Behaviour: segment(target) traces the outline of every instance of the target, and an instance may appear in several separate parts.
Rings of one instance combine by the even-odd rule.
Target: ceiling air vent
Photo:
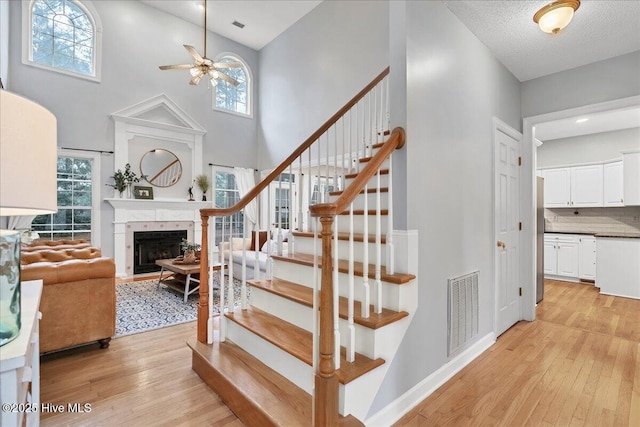
[[[233,25],[241,29],[245,27],[245,24],[242,23],[234,20],[232,24]]]

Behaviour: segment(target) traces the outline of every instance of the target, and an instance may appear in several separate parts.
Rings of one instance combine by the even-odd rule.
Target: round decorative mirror
[[[142,174],[146,176],[146,180],[152,185],[158,187],[169,187],[175,185],[180,179],[182,172],[182,166],[180,161],[175,154],[167,150],[161,149],[153,149],[144,154],[140,163],[140,169]]]

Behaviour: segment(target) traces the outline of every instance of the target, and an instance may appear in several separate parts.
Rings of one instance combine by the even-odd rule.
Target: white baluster
[[[267,233],[267,253],[266,278],[270,281],[273,277],[272,273],[273,265],[272,254],[270,241],[271,239],[271,211],[271,183],[269,183],[267,187],[267,193],[268,215],[269,221]]]
[[[380,170],[378,169],[376,181],[377,188],[376,193],[376,222],[375,241],[376,253],[375,276],[376,294],[375,313],[380,314],[382,311],[382,294],[381,271],[381,250],[382,246],[381,231],[381,193],[380,189],[381,183],[380,174]],[[368,236],[364,238],[368,243]]]
[[[254,280],[260,280],[261,276],[261,272],[260,268],[259,257],[260,245],[259,236],[258,221],[254,225],[254,246],[252,249],[254,253]]]
[[[209,217],[210,223],[208,231],[209,238],[208,240],[209,244],[208,251],[208,281],[207,283],[209,296],[208,301],[207,339],[207,344],[213,344],[213,324],[214,316],[213,309],[214,311],[213,302],[213,265],[215,262],[213,255],[213,249],[215,246],[215,239],[216,235],[215,228],[216,217]]]
[[[388,209],[387,221],[386,252],[387,257],[386,266],[386,272],[389,274],[394,274],[394,264],[395,260],[393,238],[393,182],[392,178],[393,174],[393,155],[389,155],[389,169],[387,181],[388,183],[388,192],[387,196],[388,202],[387,201]]]
[[[227,254],[226,254],[224,249],[225,235],[224,231],[225,229],[225,217],[222,215],[221,222],[222,227],[221,232],[221,258],[220,281],[219,313],[220,333],[220,341],[224,342],[226,338],[226,319],[224,315],[225,295],[225,266]],[[229,246],[229,257],[231,248]]]
[[[233,259],[232,255],[233,249],[233,214],[229,218],[229,267],[228,295],[228,312],[231,313],[234,311],[234,286],[233,265]]]
[[[364,188],[364,209],[363,240],[363,247],[364,251],[363,256],[363,277],[364,299],[362,302],[362,317],[369,318],[370,312],[370,290],[368,276],[368,272],[369,268],[368,264],[369,260],[368,231],[368,183]]]
[[[248,222],[245,209],[243,209],[243,218],[242,237],[243,241],[242,250],[242,273],[241,296],[241,309],[246,310],[247,299],[246,280],[246,261],[247,253],[245,241],[248,227],[247,224]]]
[[[333,233],[333,299],[334,317],[333,321],[334,331],[334,342],[335,348],[334,347],[335,369],[340,369],[340,362],[341,358],[340,345],[339,314],[339,267],[338,234],[338,216],[334,216]]]
[[[312,184],[311,160],[311,146],[308,149],[308,189],[307,212],[307,220],[305,226],[305,231],[309,232],[311,228],[311,222],[312,220],[310,210],[309,208],[311,204],[312,192]]]
[[[350,204],[349,221],[349,257],[348,304],[348,330],[347,361],[351,363],[355,361],[355,336],[354,313],[354,304],[355,298],[354,294],[355,290],[354,255],[354,226],[353,203]]]

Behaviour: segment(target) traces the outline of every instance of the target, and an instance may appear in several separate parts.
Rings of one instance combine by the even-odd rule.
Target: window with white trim
[[[244,60],[236,56],[227,54],[222,54],[215,62],[227,63],[234,62],[242,63],[242,67],[221,69],[220,72],[223,72],[232,78],[236,80],[239,84],[235,86],[223,80],[219,79],[215,89],[214,109],[252,117],[251,106],[251,76],[250,71]]]
[[[227,208],[236,204],[241,199],[236,185],[235,176],[233,169],[214,169],[215,183],[215,207],[220,208]],[[224,217],[224,237],[226,242],[230,237],[230,228],[232,237],[241,237],[243,233],[244,214],[243,210],[231,215],[231,221],[229,216]],[[223,217],[216,217],[215,223],[216,229],[215,245],[218,246],[222,238],[223,230]]]
[[[81,2],[77,0],[34,0],[23,3],[23,63],[46,69],[97,81],[100,79],[100,63],[101,33],[100,22],[95,10],[89,1]]]
[[[89,154],[85,156],[72,156],[59,153],[57,164],[57,196],[58,212],[51,214],[38,215],[32,222],[32,229],[38,233],[41,239],[57,240],[62,239],[85,239],[95,246],[99,245],[99,231],[93,228],[98,226],[99,221],[97,205],[99,201],[99,191],[96,191],[96,186],[99,179],[99,156]]]

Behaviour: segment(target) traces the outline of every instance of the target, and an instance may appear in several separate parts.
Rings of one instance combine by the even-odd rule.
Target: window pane
[[[220,81],[216,88],[215,95],[216,93],[215,102],[216,108],[223,109],[244,114],[248,114],[249,94],[247,87],[247,70],[243,67],[238,68],[224,69],[225,74],[237,80],[239,84],[234,86],[224,81]],[[235,57],[222,57],[219,62],[239,62]]]

